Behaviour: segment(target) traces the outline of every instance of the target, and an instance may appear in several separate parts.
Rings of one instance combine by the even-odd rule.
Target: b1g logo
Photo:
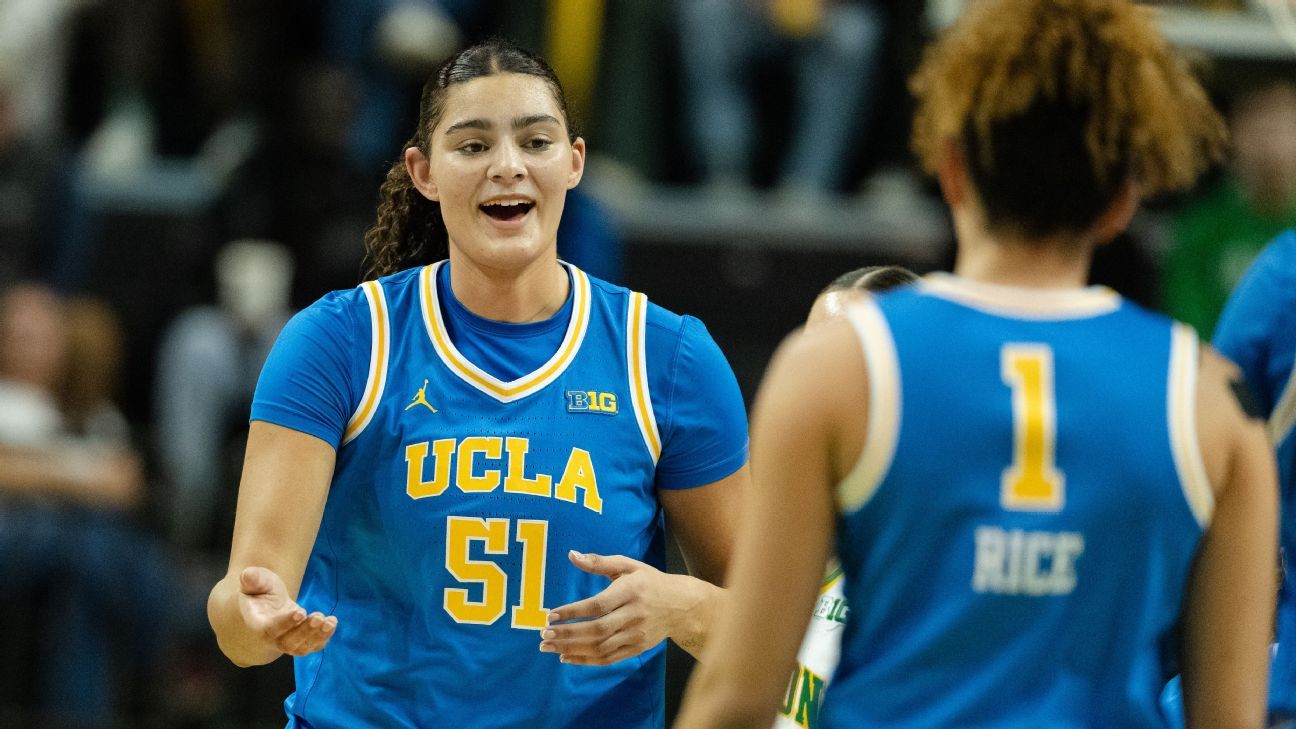
[[[612,415],[617,414],[617,401],[615,393],[592,391],[567,390],[566,394],[567,400],[567,411],[572,412],[585,412]]]

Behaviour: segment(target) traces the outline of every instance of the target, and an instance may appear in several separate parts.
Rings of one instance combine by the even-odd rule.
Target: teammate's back
[[[1173,667],[1174,631],[1192,558],[1213,504],[1197,445],[1193,408],[1198,350],[1192,331],[1097,288],[1040,294],[937,275],[853,311],[870,363],[870,429],[895,432],[894,451],[867,447],[860,460],[881,464],[880,481],[862,466],[841,485],[844,512],[838,542],[853,610],[824,720],[831,726],[923,726],[1028,725],[1043,718],[1052,726],[1159,726],[1156,695]]]
[[[839,670],[824,701],[825,726],[1164,727],[1157,703],[1164,679],[1180,668],[1189,727],[1261,726],[1276,547],[1274,465],[1259,421],[1244,408],[1238,371],[1183,328],[1087,285],[1094,249],[1125,231],[1143,195],[1188,188],[1223,149],[1225,127],[1186,65],[1158,34],[1153,15],[1125,0],[985,0],[974,4],[928,51],[910,85],[918,100],[912,146],[926,169],[937,177],[957,236],[956,278],[939,276],[857,307],[843,320],[790,337],[771,363],[752,414],[753,489],[729,577],[733,598],[685,702],[681,728],[755,725],[774,703],[834,531],[851,605]]]

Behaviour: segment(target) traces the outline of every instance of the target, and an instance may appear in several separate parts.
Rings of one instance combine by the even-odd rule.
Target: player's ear
[[[1141,201],[1141,196],[1138,186],[1134,181],[1127,179],[1121,186],[1113,200],[1092,227],[1092,234],[1095,241],[1099,244],[1107,243],[1125,231],[1132,219]]]
[[[571,189],[577,186],[582,178],[585,163],[586,147],[585,142],[582,137],[577,137],[572,144],[572,170],[568,182],[567,189]]]
[[[405,150],[404,159],[405,166],[415,188],[426,198],[431,201],[439,201],[439,193],[436,185],[431,176],[430,164],[428,158],[417,147],[411,146]]]

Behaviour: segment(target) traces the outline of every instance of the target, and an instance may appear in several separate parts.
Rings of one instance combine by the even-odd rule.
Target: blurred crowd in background
[[[953,244],[934,186],[918,177],[909,155],[907,77],[935,28],[924,3],[877,0],[0,0],[0,676],[0,726],[281,727],[280,701],[292,689],[288,660],[248,672],[233,668],[218,654],[205,620],[205,594],[224,571],[250,397],[263,359],[285,320],[325,292],[359,283],[363,233],[372,220],[378,185],[411,134],[421,83],[437,62],[461,44],[498,33],[546,54],[563,80],[591,152],[587,180],[570,196],[560,235],[560,254],[598,276],[630,286],[709,323],[750,396],[773,346],[804,314],[816,290],[841,271],[869,263],[902,263],[924,272],[949,266]],[[1190,195],[1155,203],[1098,261],[1094,279],[1188,322],[1208,337],[1229,291],[1266,240],[1296,223],[1296,52],[1261,57],[1195,52],[1204,78],[1231,122],[1233,158]],[[1203,6],[1203,23],[1260,8],[1219,1],[1158,5]],[[904,247],[904,231],[928,230],[929,245]],[[869,221],[890,220],[893,237]]]

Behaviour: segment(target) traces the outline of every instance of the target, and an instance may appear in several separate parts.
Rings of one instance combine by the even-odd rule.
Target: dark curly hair
[[[376,223],[365,233],[365,279],[376,278],[413,266],[440,260],[448,254],[448,240],[439,204],[423,197],[414,186],[406,170],[402,156],[391,165],[380,189]],[[570,142],[578,136],[562,87],[554,70],[540,57],[502,38],[492,38],[482,43],[466,48],[444,62],[427,80],[422,90],[417,127],[413,136],[402,148],[416,147],[425,154],[429,153],[430,134],[442,117],[448,88],[477,78],[504,73],[519,73],[542,78],[550,88],[566,123]]]

